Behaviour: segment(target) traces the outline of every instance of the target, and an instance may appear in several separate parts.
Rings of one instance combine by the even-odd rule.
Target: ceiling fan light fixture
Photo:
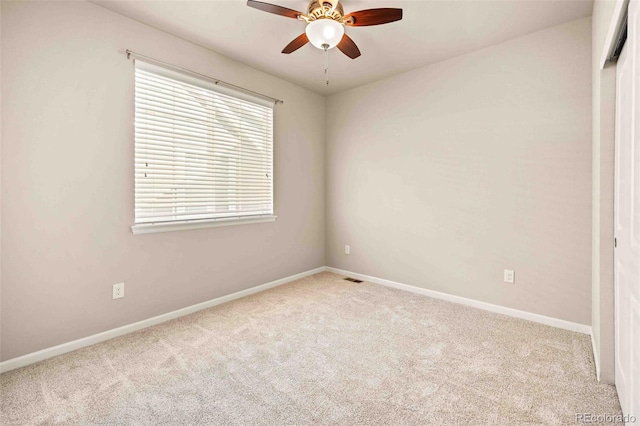
[[[327,45],[326,50],[334,47],[341,41],[344,34],[344,28],[342,24],[332,19],[319,19],[309,23],[306,28],[305,32],[310,42],[316,47],[323,50],[325,49],[325,45]]]

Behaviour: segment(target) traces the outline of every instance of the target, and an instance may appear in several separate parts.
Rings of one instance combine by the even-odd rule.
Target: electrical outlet
[[[509,283],[514,283],[515,273],[513,270],[506,270],[505,268],[504,273],[504,282]]]
[[[350,247],[349,245],[345,245],[345,254],[348,255],[350,254]]]
[[[113,293],[112,297],[113,299],[122,298],[124,297],[124,283],[120,283],[118,284],[114,284],[113,287]]]

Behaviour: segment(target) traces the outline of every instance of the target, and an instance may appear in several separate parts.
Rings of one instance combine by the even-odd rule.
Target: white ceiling
[[[310,44],[289,55],[279,53],[291,40],[304,32],[305,24],[300,21],[267,13],[248,7],[245,0],[173,1],[146,0],[142,1],[92,0],[97,4],[108,9],[174,35],[321,94],[331,94],[422,66],[440,61],[556,25],[592,15],[592,0],[465,0],[461,1],[441,0],[390,1],[384,0],[343,0],[345,13],[364,9],[382,7],[403,8],[403,20],[385,25],[368,27],[348,27],[346,31],[360,48],[363,55],[352,61],[335,48],[330,51],[330,86],[326,86],[324,80],[324,53]],[[262,0],[306,13],[308,0]]]

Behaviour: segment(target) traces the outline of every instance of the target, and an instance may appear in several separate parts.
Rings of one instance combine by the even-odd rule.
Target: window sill
[[[268,215],[266,216],[260,216],[240,218],[211,219],[205,220],[200,220],[173,222],[157,223],[139,224],[131,226],[132,234],[141,234],[176,231],[213,227],[230,226],[269,222],[275,222],[278,216],[273,215]]]

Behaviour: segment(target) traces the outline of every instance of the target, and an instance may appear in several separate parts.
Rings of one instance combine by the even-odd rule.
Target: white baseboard
[[[205,309],[259,292],[324,271],[326,267],[321,267],[293,275],[264,284],[177,310],[137,322],[79,339],[1,362],[0,363],[0,373],[15,369],[101,342],[180,317]]]
[[[591,335],[591,326],[572,322],[519,310],[453,295],[410,285],[339,269],[331,267],[326,267],[327,271],[369,282],[424,295],[431,297],[484,310],[530,321],[571,331]]]
[[[0,362],[0,373],[18,368],[120,336],[224,303],[269,289],[308,276],[321,272],[327,271],[359,279],[365,281],[427,296],[484,310],[572,331],[591,335],[598,380],[600,375],[599,366],[599,358],[595,348],[590,326],[571,322],[528,312],[505,307],[449,294],[348,271],[330,267],[321,267],[307,271],[234,293],[130,324],[32,353],[5,361]]]
[[[594,362],[596,371],[596,375],[597,381],[600,381],[600,360],[599,351],[596,350],[595,340],[594,339],[592,331],[590,334],[592,346],[592,349],[594,357]]]

